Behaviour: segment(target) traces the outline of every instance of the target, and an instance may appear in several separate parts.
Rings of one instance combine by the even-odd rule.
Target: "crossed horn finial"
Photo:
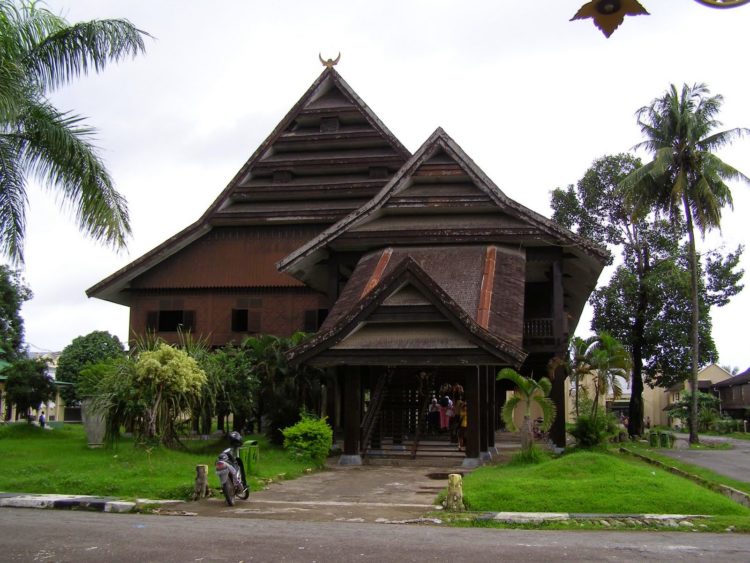
[[[335,60],[330,58],[326,60],[323,59],[320,53],[319,52],[319,57],[321,64],[327,68],[331,68],[336,65],[339,61],[341,56],[340,52],[339,52]]]

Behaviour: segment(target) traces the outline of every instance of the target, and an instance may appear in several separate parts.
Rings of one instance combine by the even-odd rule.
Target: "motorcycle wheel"
[[[235,487],[230,477],[227,481],[222,484],[222,491],[225,497],[228,506],[234,506]]]
[[[244,489],[236,492],[236,496],[242,500],[247,500],[249,497],[249,492],[250,494],[249,488],[246,483],[243,482],[243,485]]]

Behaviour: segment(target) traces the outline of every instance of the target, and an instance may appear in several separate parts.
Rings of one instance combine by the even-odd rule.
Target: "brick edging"
[[[690,480],[713,491],[721,494],[733,501],[750,508],[750,495],[744,492],[729,486],[713,482],[696,475],[687,472],[673,466],[668,465],[660,461],[639,453],[620,446],[619,451],[636,457],[648,463],[659,467],[671,473]]]

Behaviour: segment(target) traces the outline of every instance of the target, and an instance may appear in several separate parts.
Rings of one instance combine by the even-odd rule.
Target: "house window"
[[[261,319],[260,315],[260,311],[251,311],[247,309],[232,309],[231,328],[232,332],[256,333],[260,333],[260,323]]]
[[[154,332],[175,332],[179,329],[185,331],[193,331],[195,327],[195,311],[179,310],[164,310],[160,311],[152,311],[147,314],[147,330]]]

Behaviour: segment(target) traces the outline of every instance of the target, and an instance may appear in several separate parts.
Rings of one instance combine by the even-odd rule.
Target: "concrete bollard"
[[[452,512],[460,512],[466,510],[463,502],[462,479],[462,474],[449,474],[448,479],[448,490],[445,505],[445,509]]]
[[[200,464],[196,466],[196,475],[194,491],[192,498],[194,501],[212,496],[208,483],[207,475],[208,473],[208,466],[204,464]]]

